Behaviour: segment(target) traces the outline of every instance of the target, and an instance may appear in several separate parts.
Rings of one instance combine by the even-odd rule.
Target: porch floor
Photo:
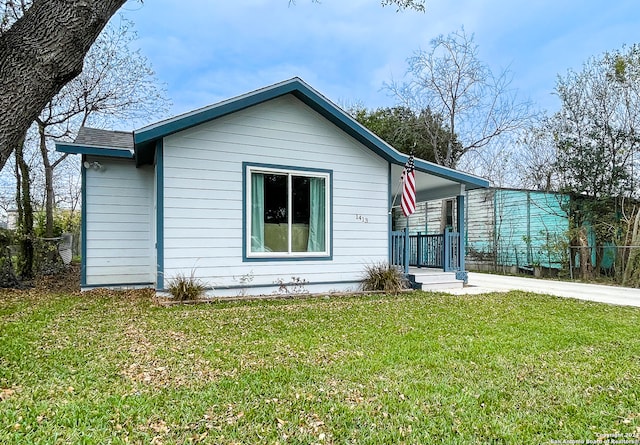
[[[457,280],[455,272],[445,272],[441,269],[409,267],[409,274],[415,276],[416,283],[420,283],[422,286],[422,290],[429,290],[450,289],[463,288],[464,284],[462,280]]]

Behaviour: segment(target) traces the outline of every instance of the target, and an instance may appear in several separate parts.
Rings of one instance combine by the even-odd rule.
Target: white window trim
[[[330,257],[331,253],[330,212],[330,196],[331,177],[330,173],[302,169],[293,169],[258,166],[246,165],[246,172],[245,199],[246,205],[246,221],[244,222],[246,229],[245,256],[249,259],[268,259],[325,258]],[[321,252],[291,252],[292,236],[292,231],[288,229],[288,252],[251,252],[251,245],[252,198],[251,189],[251,175],[254,173],[279,174],[288,176],[288,221],[289,229],[291,229],[293,216],[293,212],[291,212],[293,195],[291,192],[292,184],[291,176],[299,176],[321,178],[325,179],[325,251]]]

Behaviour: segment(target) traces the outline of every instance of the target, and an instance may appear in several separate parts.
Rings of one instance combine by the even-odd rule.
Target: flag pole
[[[403,171],[402,178],[402,198],[401,205],[403,213],[405,217],[404,242],[404,273],[408,275],[409,271],[409,258],[410,254],[409,231],[409,216],[415,212],[416,208],[416,194],[415,169],[413,150],[408,158]]]
[[[397,188],[393,200],[391,207],[389,210],[389,214],[393,213],[392,212],[392,210],[395,206],[396,201],[399,193],[403,184],[403,175],[401,175],[400,179],[399,179]]]
[[[391,214],[392,210],[395,205],[397,198],[398,194],[399,196],[400,191],[404,184],[404,176],[406,171],[407,165],[405,164],[401,175],[399,179],[398,184],[391,207],[389,210],[389,214]],[[413,147],[410,153],[410,157],[414,157],[414,150]],[[415,147],[415,142],[414,144],[414,149]]]
[[[406,223],[405,227],[407,228],[407,236],[409,233],[409,216],[411,215],[405,215],[405,219]],[[413,149],[412,147],[411,152],[409,155],[409,160],[407,160],[407,163],[411,163],[411,159],[413,159]],[[415,148],[416,145],[414,141],[413,147]],[[406,166],[405,169],[407,168]],[[413,168],[412,166],[411,168]]]

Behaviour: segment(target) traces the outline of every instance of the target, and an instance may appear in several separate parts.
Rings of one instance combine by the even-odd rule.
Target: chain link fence
[[[640,287],[640,246],[616,246],[612,244],[598,246],[569,246],[568,263],[567,267],[569,274],[569,278],[584,280],[604,278],[608,279],[624,286]]]
[[[37,276],[49,276],[58,274],[66,270],[79,248],[75,242],[76,236],[70,233],[64,233],[60,237],[48,238],[33,238],[31,242],[33,259],[33,273]],[[18,235],[9,231],[4,231],[0,236],[0,287],[7,288],[21,288],[26,284],[20,280],[20,266],[23,259]]]

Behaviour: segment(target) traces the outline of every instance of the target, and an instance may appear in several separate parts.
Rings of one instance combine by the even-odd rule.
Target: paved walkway
[[[461,289],[444,290],[453,294],[476,294],[490,292],[505,292],[511,290],[520,290],[552,295],[619,305],[635,306],[640,307],[640,289],[636,289],[602,285],[538,279],[534,278],[496,275],[470,272],[467,286]]]

